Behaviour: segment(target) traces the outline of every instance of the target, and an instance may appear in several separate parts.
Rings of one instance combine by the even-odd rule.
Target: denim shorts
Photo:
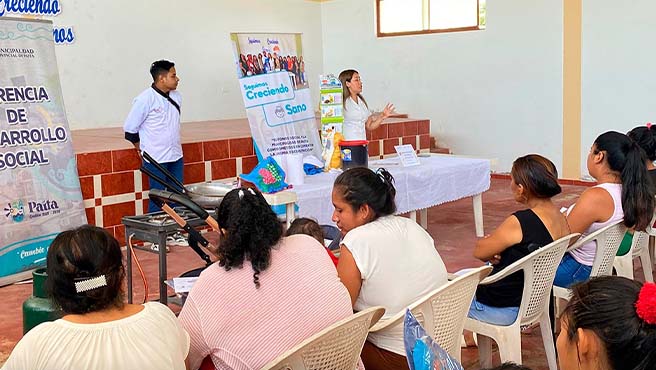
[[[575,283],[586,281],[590,275],[592,267],[580,263],[573,258],[570,253],[566,253],[560,263],[555,276],[554,285],[556,286],[568,288]]]
[[[469,309],[468,317],[480,321],[496,325],[507,326],[515,322],[520,307],[495,307],[486,305],[477,301],[475,297]]]

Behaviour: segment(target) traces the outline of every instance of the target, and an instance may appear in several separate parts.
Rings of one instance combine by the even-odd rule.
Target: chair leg
[[[651,258],[650,257],[649,248],[643,248],[643,249],[640,254],[640,259],[642,266],[645,279],[646,282],[654,282],[652,264]]]
[[[522,364],[521,343],[521,333],[518,327],[517,331],[512,333],[507,333],[510,335],[502,336],[503,340],[500,339],[498,343],[500,357],[502,363],[507,362],[513,362],[520,365]]]
[[[554,296],[555,318],[555,320],[559,318],[566,305],[568,301],[564,298]]]
[[[558,370],[555,351],[554,342],[550,319],[548,314],[543,314],[540,320],[540,328],[549,367],[550,370]]]
[[[482,368],[492,368],[492,338],[479,334],[477,334],[478,347],[479,355],[479,362]]]
[[[627,253],[627,255],[615,258],[613,265],[615,268],[618,276],[622,276],[630,279],[634,279],[633,264],[633,259],[631,255]]]

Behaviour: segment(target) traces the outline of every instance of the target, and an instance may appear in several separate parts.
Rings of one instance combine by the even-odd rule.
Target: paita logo
[[[19,222],[23,221],[24,217],[24,208],[22,200],[18,200],[11,203],[7,203],[7,205],[4,209],[6,218],[11,218],[14,222]]]

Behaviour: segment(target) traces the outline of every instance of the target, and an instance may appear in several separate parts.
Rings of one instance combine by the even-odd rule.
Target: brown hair
[[[348,69],[341,72],[338,77],[342,85],[343,90],[342,95],[342,104],[345,109],[345,104],[347,100],[351,95],[350,89],[348,87],[346,83],[351,81],[353,74],[358,73],[359,75],[359,72],[353,69]],[[368,105],[362,94],[358,94],[358,98],[362,100],[368,109]]]
[[[308,235],[312,237],[318,241],[323,245],[324,241],[324,235],[323,231],[320,226],[316,221],[309,218],[297,218],[291,223],[290,227],[286,230],[285,236],[295,235],[296,234],[303,234]]]
[[[516,184],[521,185],[526,189],[531,196],[538,198],[550,198],[560,193],[562,189],[558,183],[558,175],[556,167],[549,159],[537,154],[530,154],[518,158],[514,161],[511,171],[511,175]]]
[[[46,291],[52,300],[67,314],[84,314],[101,310],[111,307],[123,308],[123,288],[125,273],[123,266],[123,256],[118,241],[103,228],[90,225],[84,225],[77,228],[61,232],[50,245],[47,255],[47,278],[45,284]],[[102,276],[103,274],[107,285],[81,292],[77,292],[75,283]]]

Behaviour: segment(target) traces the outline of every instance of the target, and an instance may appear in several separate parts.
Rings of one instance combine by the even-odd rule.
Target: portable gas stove
[[[158,253],[159,257],[159,301],[164,305],[168,304],[167,287],[165,281],[167,277],[166,242],[167,236],[173,234],[182,230],[178,224],[168,215],[164,212],[153,213],[135,216],[126,216],[122,218],[122,223],[125,227],[126,245],[129,241],[130,235],[134,234],[133,240],[138,240],[156,243],[160,246],[158,251],[154,251],[149,248],[133,245],[134,248],[154,253]],[[183,207],[174,207],[175,212],[186,220],[192,227],[206,226],[205,221],[199,217],[193,212]],[[128,303],[133,303],[132,268],[132,254],[130,248],[127,248],[127,255],[126,259],[127,267],[127,273]],[[215,214],[215,210],[206,210],[213,218]]]

